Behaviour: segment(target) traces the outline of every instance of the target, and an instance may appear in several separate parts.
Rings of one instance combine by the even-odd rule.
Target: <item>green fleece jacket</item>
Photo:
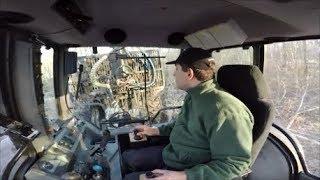
[[[189,90],[177,119],[171,123],[159,127],[160,135],[170,135],[170,143],[164,149],[162,153],[165,164],[170,167],[185,170],[188,180],[214,180],[231,179],[240,175],[249,168],[251,156],[252,140],[253,116],[247,107],[239,100],[230,94],[219,88],[214,80],[210,80],[202,83],[196,87]]]

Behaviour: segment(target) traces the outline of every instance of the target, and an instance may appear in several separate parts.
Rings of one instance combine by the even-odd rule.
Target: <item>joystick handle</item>
[[[140,140],[143,138],[141,136],[137,135],[138,132],[140,132],[136,129],[133,130],[134,136],[134,140]]]

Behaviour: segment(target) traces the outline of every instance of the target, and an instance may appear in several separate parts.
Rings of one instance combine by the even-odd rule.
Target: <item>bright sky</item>
[[[69,51],[73,51],[77,52],[77,55],[80,56],[89,56],[93,54],[92,49],[91,47],[79,47],[77,48],[69,48]],[[46,50],[44,46],[42,47],[41,48],[41,52],[44,59],[47,59],[53,57],[53,51],[52,49]],[[112,48],[108,47],[97,47],[98,53],[99,54],[107,54],[111,52],[112,50]]]

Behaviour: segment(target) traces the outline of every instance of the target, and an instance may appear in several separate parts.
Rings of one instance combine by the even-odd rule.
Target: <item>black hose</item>
[[[142,54],[144,58],[145,62],[144,60],[144,65],[145,69],[147,65],[146,63],[146,59],[147,59],[149,64],[150,64],[150,68],[152,75],[152,80],[149,81],[147,85],[145,85],[145,87],[149,87],[153,85],[155,82],[155,68],[153,63],[151,59],[149,58],[147,58],[146,54],[142,52]]]
[[[144,89],[145,101],[145,105],[147,113],[148,121],[150,120],[150,114],[147,102],[147,83],[146,78],[147,80],[146,69],[147,69],[146,64],[146,58],[144,58]]]
[[[68,92],[68,84],[69,78],[67,75],[67,81],[66,85],[64,99],[65,97],[65,103],[67,108],[70,113],[72,113],[71,109],[68,104],[67,96]]]
[[[76,92],[75,96],[76,100],[78,99],[80,86],[81,82],[83,69],[83,65],[81,63],[79,67],[79,72],[77,86]]]

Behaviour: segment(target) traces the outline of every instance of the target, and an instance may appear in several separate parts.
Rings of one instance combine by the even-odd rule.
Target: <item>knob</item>
[[[40,165],[41,169],[49,170],[53,168],[53,164],[49,162],[45,161],[43,161],[43,163],[42,161]]]

